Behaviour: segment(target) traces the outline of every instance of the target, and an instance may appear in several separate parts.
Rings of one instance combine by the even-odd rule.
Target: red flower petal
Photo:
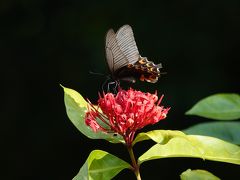
[[[165,118],[170,108],[164,108],[163,106],[159,106],[162,100],[163,96],[161,96],[159,100],[156,91],[155,94],[145,93],[131,89],[127,90],[127,91],[120,89],[117,95],[110,93],[104,94],[103,92],[103,97],[99,96],[98,104],[101,109],[103,113],[103,115],[95,109],[90,109],[86,114],[85,120],[86,124],[92,128],[95,132],[99,130],[107,131],[103,128],[96,122],[96,117],[101,117],[106,116],[108,120],[107,124],[111,130],[123,136],[127,144],[129,144],[132,142],[134,135],[137,130],[142,128],[150,124],[154,124]]]

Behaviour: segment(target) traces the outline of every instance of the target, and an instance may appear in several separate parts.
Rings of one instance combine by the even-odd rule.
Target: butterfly
[[[112,78],[117,81],[121,80],[130,82],[135,83],[137,79],[148,82],[153,83],[157,82],[160,75],[160,68],[162,68],[162,64],[155,64],[151,61],[148,61],[147,57],[142,57],[139,53],[134,37],[132,28],[128,25],[124,25],[115,33],[113,29],[108,30],[106,37],[105,47],[106,55],[106,60],[111,73]]]

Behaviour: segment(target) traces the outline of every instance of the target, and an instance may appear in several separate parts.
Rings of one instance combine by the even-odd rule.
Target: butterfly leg
[[[113,87],[114,94],[117,94],[118,90],[119,92],[120,86],[120,82],[121,81],[118,80],[114,81],[113,85],[114,84],[115,84],[114,89]]]
[[[111,92],[111,86],[115,85],[114,86],[112,89],[114,94],[116,94],[116,90],[117,84],[116,86],[116,81],[112,81],[114,82],[109,82],[107,88],[107,92]]]
[[[111,79],[108,75],[106,79],[103,83],[102,86],[103,87],[101,87],[103,92],[105,92],[104,87],[105,87],[107,83],[110,84],[107,82]],[[109,90],[109,86],[108,84],[107,87],[107,93]]]

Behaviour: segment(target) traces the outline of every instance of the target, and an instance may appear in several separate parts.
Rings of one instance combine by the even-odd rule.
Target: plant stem
[[[132,162],[133,170],[137,179],[137,180],[141,180],[140,172],[139,169],[139,165],[137,163],[134,155],[132,146],[130,145],[131,146],[127,146],[128,151]]]

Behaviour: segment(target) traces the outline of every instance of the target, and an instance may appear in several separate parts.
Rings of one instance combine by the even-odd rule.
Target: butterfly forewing
[[[134,37],[134,35],[132,29],[129,25],[124,25],[117,31],[116,36],[117,43],[121,51],[125,56],[127,58],[128,64],[133,64],[137,62],[140,56],[139,53]],[[121,64],[120,66],[122,66]]]
[[[106,37],[105,47],[106,55],[107,63],[111,72],[113,71],[113,56],[112,52],[111,47],[112,46],[115,34],[113,30],[111,29],[107,32]]]
[[[106,43],[105,47],[106,51],[106,57],[109,68],[112,74],[114,74],[114,72],[122,67],[127,65],[128,63],[126,56],[123,54],[120,48],[116,39],[116,35],[112,29],[111,29],[107,32],[106,39]]]

